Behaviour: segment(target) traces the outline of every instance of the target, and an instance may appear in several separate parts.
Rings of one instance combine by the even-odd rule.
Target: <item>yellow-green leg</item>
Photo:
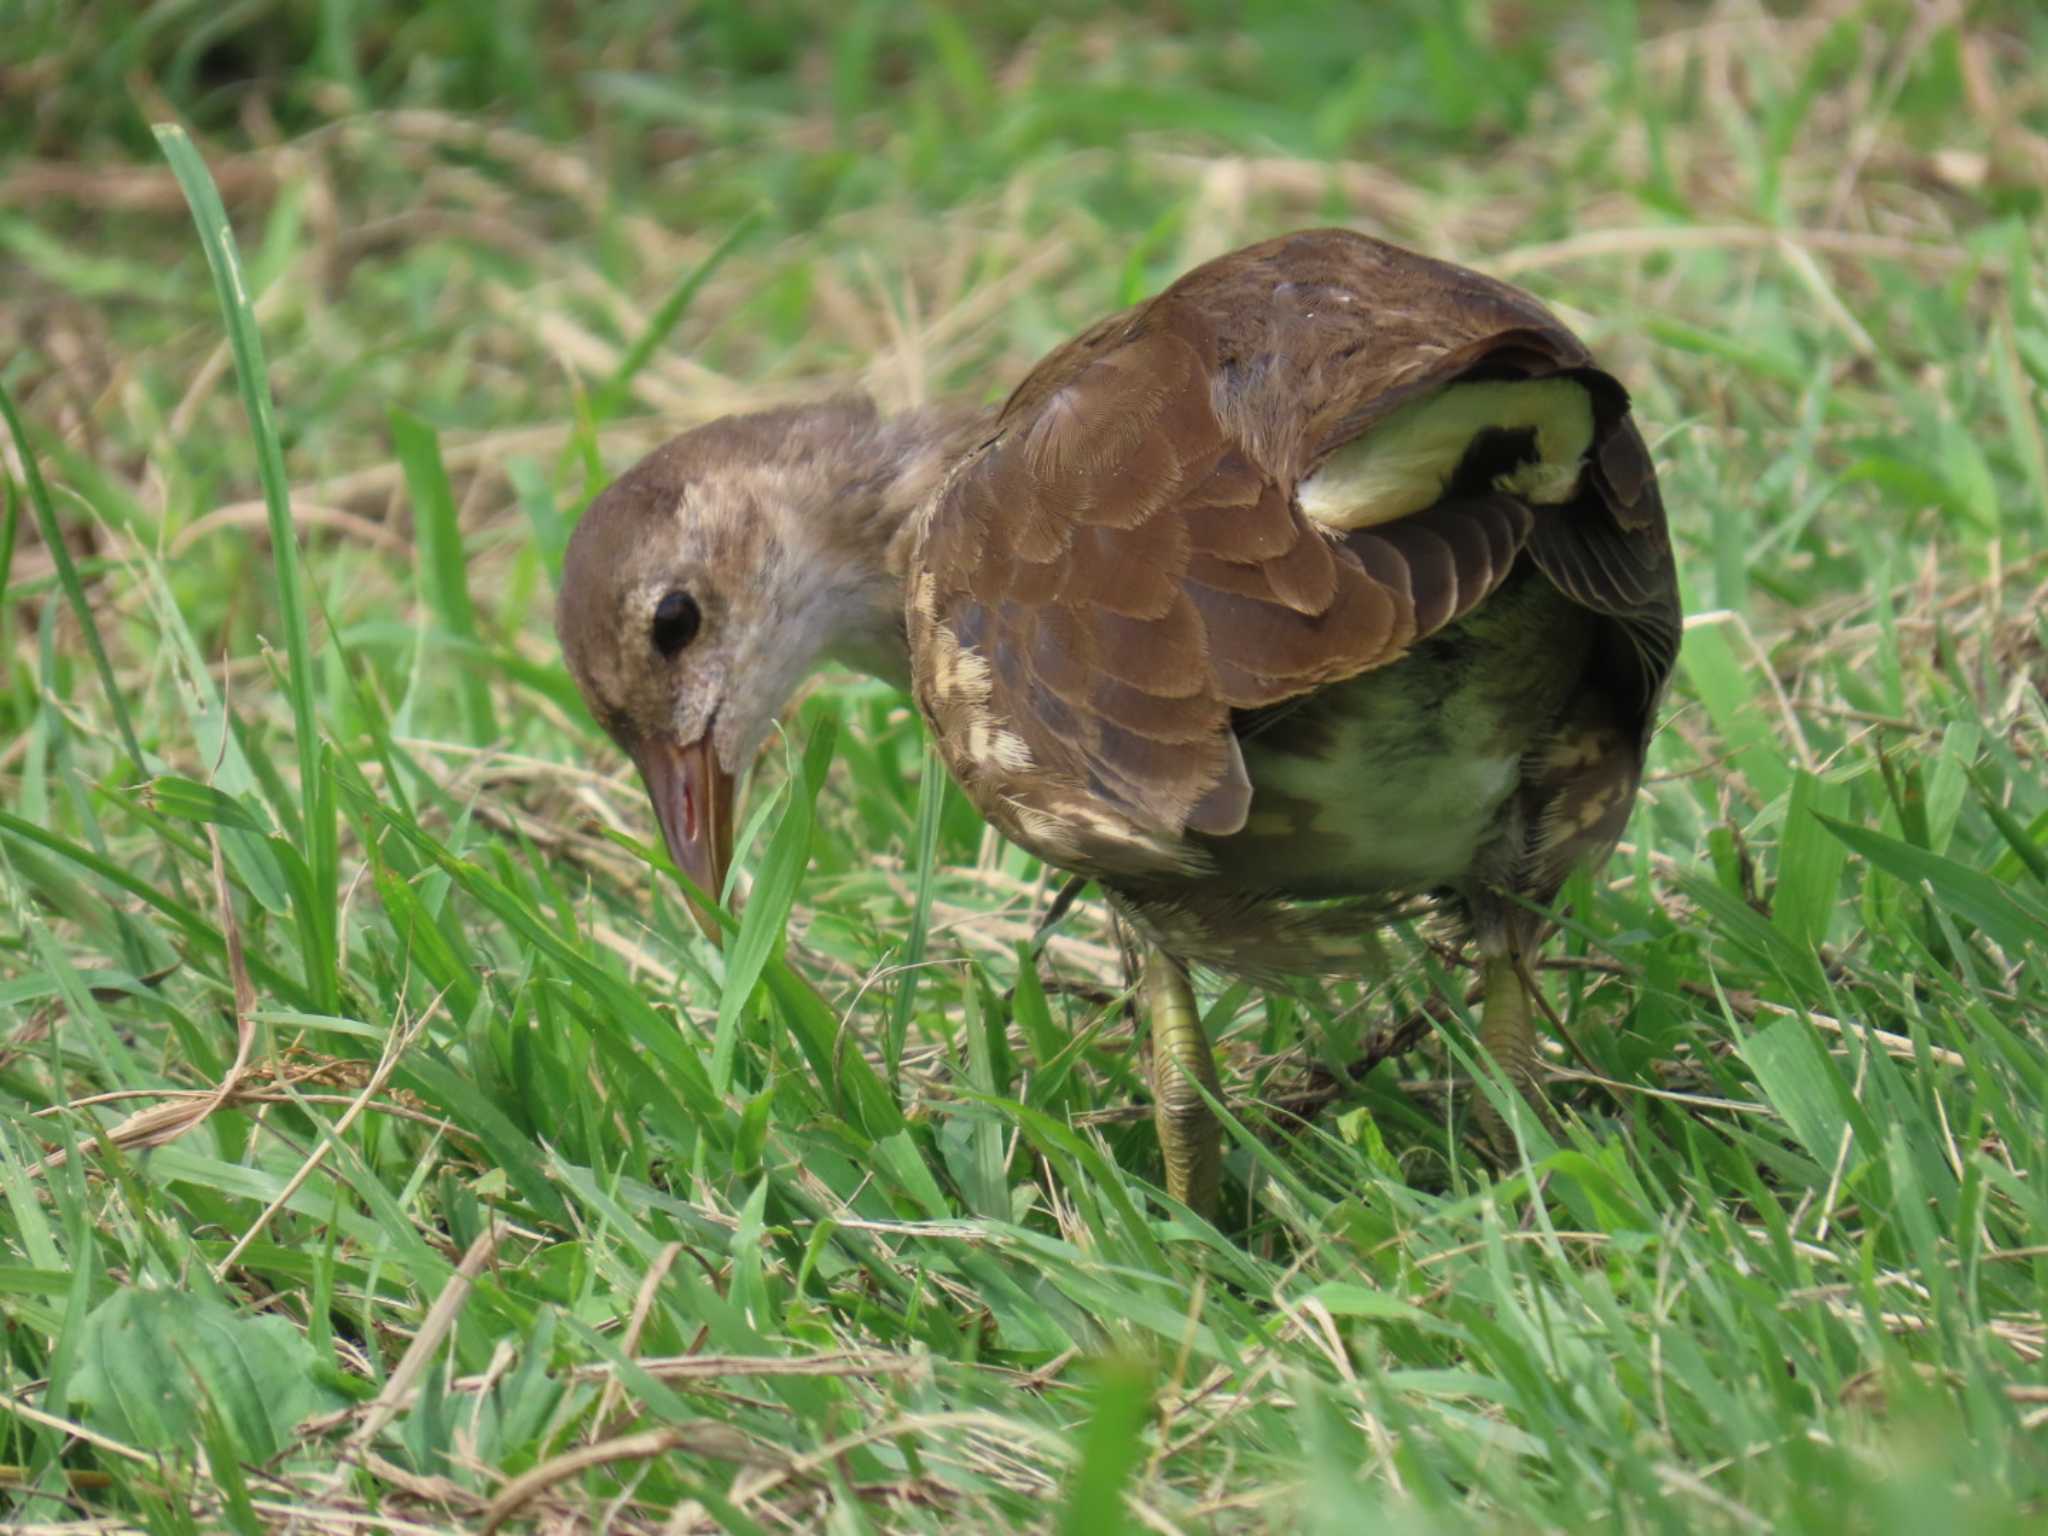
[[[1538,1047],[1529,994],[1513,952],[1506,950],[1484,956],[1481,973],[1483,999],[1478,1043],[1540,1118],[1549,1119],[1538,1073]],[[1476,1101],[1478,1121],[1484,1135],[1504,1158],[1514,1156],[1515,1142],[1507,1123],[1481,1091]]]
[[[1155,1123],[1163,1158],[1168,1194],[1207,1218],[1216,1215],[1220,1192],[1221,1126],[1194,1084],[1198,1083],[1220,1098],[1219,1081],[1213,1054],[1185,969],[1157,947],[1147,946],[1140,987],[1151,1036]]]

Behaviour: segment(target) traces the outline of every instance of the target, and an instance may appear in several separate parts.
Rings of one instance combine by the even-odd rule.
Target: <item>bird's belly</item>
[[[1456,883],[1472,868],[1518,781],[1521,752],[1500,750],[1498,740],[1445,741],[1433,731],[1406,730],[1376,709],[1335,717],[1321,740],[1329,749],[1308,754],[1247,744],[1246,761],[1254,789],[1250,815],[1242,832],[1215,844],[1219,862],[1235,877],[1270,890],[1303,897],[1418,892]]]
[[[1491,867],[1513,837],[1522,762],[1551,732],[1583,666],[1584,626],[1553,589],[1524,574],[1468,619],[1417,647],[1401,661],[1321,691],[1291,710],[1240,723],[1241,746],[1254,791],[1245,828],[1206,845],[1226,879],[1274,894],[1305,898],[1414,894],[1498,875]]]
[[[1302,896],[1420,891],[1456,882],[1471,868],[1517,779],[1518,757],[1434,755],[1379,761],[1357,752],[1343,766],[1272,757],[1251,772],[1255,786],[1254,808],[1230,862],[1265,876],[1259,883]]]

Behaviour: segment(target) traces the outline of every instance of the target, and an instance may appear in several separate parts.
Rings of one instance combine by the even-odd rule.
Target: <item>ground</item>
[[[0,25],[0,1052],[0,1498],[15,1529],[92,1518],[103,1528],[1250,1531],[2024,1531],[2047,1511],[2048,665],[2048,287],[2048,14],[1995,2],[1232,5],[646,4],[15,2]],[[825,678],[755,772],[743,837],[751,898],[736,942],[712,952],[654,867],[650,811],[562,673],[548,618],[564,532],[598,485],[678,427],[735,409],[861,388],[892,406],[955,391],[994,399],[1053,343],[1206,257],[1283,229],[1336,220],[1481,267],[1554,304],[1630,387],[1664,478],[1691,619],[1642,804],[1604,877],[1575,884],[1543,978],[1589,1069],[1555,1039],[1559,1138],[1530,1126],[1521,1167],[1495,1169],[1466,1144],[1466,958],[1397,932],[1386,980],[1285,997],[1220,985],[1206,993],[1235,1121],[1218,1229],[1163,1205],[1113,936],[1086,896],[1034,966],[1018,959],[1058,881],[991,838],[935,771],[905,698],[875,682]]]

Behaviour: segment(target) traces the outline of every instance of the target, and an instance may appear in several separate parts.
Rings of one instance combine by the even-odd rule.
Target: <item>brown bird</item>
[[[1609,854],[1633,805],[1655,708],[1675,658],[1681,621],[1665,511],[1624,390],[1544,306],[1507,284],[1346,231],[1285,236],[1203,264],[1152,300],[1100,322],[1044,359],[993,416],[946,406],[888,419],[848,402],[715,422],[660,448],[593,502],[566,556],[557,620],[567,662],[597,717],[640,766],[676,865],[716,896],[730,857],[733,785],[799,680],[827,657],[912,685],[949,770],[997,829],[1050,864],[1095,878],[1148,943],[1140,989],[1153,1029],[1155,1107],[1171,1196],[1211,1211],[1221,1169],[1215,1069],[1187,976],[1189,962],[1260,976],[1355,967],[1388,912],[1429,895],[1466,929],[1481,959],[1484,1050],[1539,1105],[1527,961],[1566,875]]]

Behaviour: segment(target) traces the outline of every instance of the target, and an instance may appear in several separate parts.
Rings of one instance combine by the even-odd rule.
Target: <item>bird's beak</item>
[[[643,740],[631,751],[647,788],[674,864],[714,903],[720,900],[732,855],[734,778],[721,767],[709,732],[695,742],[683,744],[664,738]],[[721,929],[711,910],[693,897],[687,901],[698,927],[715,943],[720,941]]]

